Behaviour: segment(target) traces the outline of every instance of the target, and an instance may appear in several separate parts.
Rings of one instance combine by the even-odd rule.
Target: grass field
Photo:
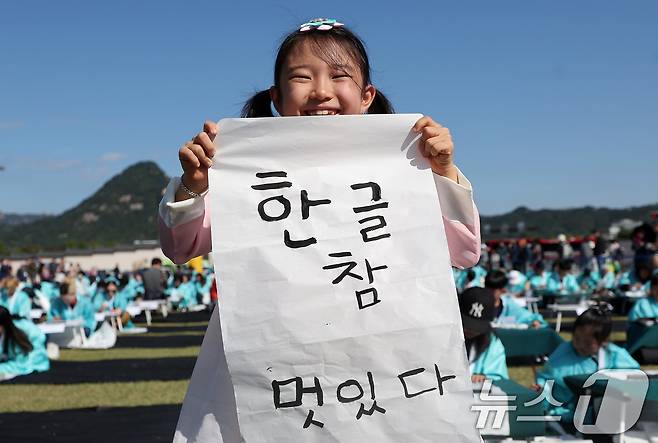
[[[180,380],[158,380],[158,373],[153,373],[153,380],[139,381],[84,383],[72,383],[68,384],[52,383],[0,384],[0,413],[17,412],[38,412],[68,409],[90,408],[147,406],[159,404],[181,404],[185,394],[191,373],[180,373]],[[78,363],[121,361],[157,359],[166,365],[167,359],[185,358],[196,359],[207,321],[179,322],[164,321],[160,318],[155,318],[147,333],[133,336],[119,336],[118,342],[121,346],[106,350],[61,349],[59,360],[52,362],[52,370],[67,362],[80,362]],[[191,346],[180,346],[168,347],[167,343],[171,337],[188,337],[199,343]],[[152,338],[159,343],[153,347],[131,347],[131,342]],[[138,322],[137,326],[147,326]],[[189,330],[193,328],[202,330]]]

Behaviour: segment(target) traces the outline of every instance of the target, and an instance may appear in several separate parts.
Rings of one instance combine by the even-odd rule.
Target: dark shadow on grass
[[[81,443],[94,442],[131,443],[154,442],[171,442],[181,405],[158,405],[154,406],[115,408],[93,408],[46,412],[12,413],[0,414],[1,442],[22,442],[27,443],[58,442]]]
[[[183,313],[173,312],[168,315],[166,319],[162,317],[157,313],[153,314],[153,322],[163,323],[176,322],[174,323],[193,322],[208,322],[210,318],[210,312],[202,311],[200,312],[193,312]],[[145,317],[143,314],[137,317],[138,321],[145,321]]]
[[[159,336],[151,336],[143,334],[137,334],[139,335],[123,336],[119,336],[115,347],[120,348],[172,348],[181,347],[200,346],[203,339],[203,335],[181,335]],[[151,329],[152,332],[166,332],[155,329]]]
[[[190,378],[197,357],[176,357],[174,358],[146,359],[126,359],[91,361],[87,362],[73,361],[52,361],[50,370],[42,373],[35,373],[23,376],[2,383],[4,384],[62,384],[85,383],[157,381],[186,380]]]

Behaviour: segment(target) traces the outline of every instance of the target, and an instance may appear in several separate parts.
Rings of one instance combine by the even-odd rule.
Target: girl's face
[[[585,357],[596,355],[603,344],[597,341],[593,335],[591,326],[582,326],[573,330],[572,345],[578,354]]]
[[[279,88],[272,87],[270,91],[273,103],[281,116],[336,115],[349,115],[366,113],[375,96],[375,88],[371,85],[363,86],[363,79],[360,71],[345,53],[342,58],[346,63],[341,67],[332,67],[314,53],[307,42],[296,46],[290,53],[282,68]]]

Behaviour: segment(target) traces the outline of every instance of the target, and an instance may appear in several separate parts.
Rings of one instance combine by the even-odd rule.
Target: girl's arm
[[[207,202],[205,196],[176,202],[175,195],[180,183],[180,178],[175,177],[170,180],[159,206],[159,229],[161,246],[164,254],[175,263],[180,264],[184,263],[195,257],[209,253],[211,249],[210,222],[209,217],[210,211],[206,208]]]
[[[443,216],[443,220],[452,266],[459,268],[466,268],[474,266],[479,261],[481,249],[480,226],[479,214],[472,197],[472,186],[466,177],[456,167],[458,176],[458,183],[450,179],[435,173],[433,174]]]

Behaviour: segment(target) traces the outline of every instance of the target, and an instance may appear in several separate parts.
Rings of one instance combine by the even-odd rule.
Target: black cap
[[[473,287],[465,290],[459,297],[459,305],[464,329],[468,329],[474,332],[478,335],[491,331],[491,323],[495,317],[494,296],[492,291],[485,288]]]

